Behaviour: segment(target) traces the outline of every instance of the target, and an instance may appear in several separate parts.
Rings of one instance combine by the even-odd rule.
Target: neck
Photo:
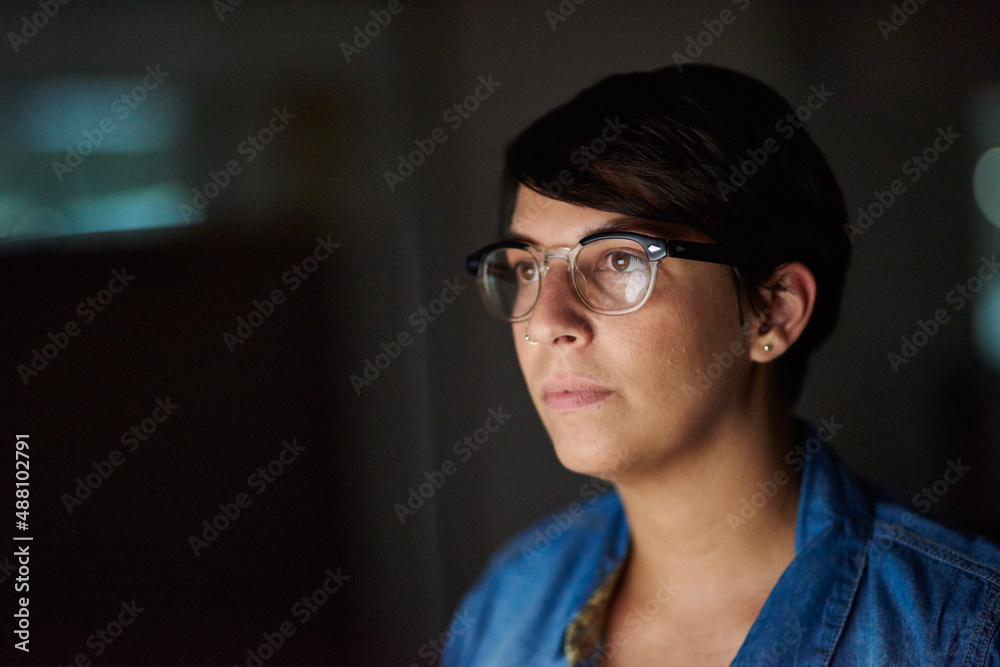
[[[654,591],[665,582],[672,582],[681,596],[699,595],[699,605],[724,609],[739,598],[762,601],[794,556],[794,543],[800,481],[783,459],[794,444],[794,431],[787,404],[772,389],[758,400],[751,399],[735,418],[718,420],[702,441],[653,471],[639,471],[616,481],[629,522],[632,536],[630,557],[623,584],[634,592]]]

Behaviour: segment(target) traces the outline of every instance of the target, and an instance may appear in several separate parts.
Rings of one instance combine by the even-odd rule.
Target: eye
[[[643,270],[646,268],[647,262],[646,258],[628,250],[622,249],[608,250],[602,257],[602,261],[597,266],[597,270],[608,270],[621,273]]]
[[[530,261],[520,261],[515,264],[514,270],[519,282],[526,283],[532,282],[536,279],[537,273],[537,268],[534,262]]]

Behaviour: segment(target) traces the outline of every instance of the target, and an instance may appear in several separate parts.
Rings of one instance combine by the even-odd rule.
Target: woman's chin
[[[637,456],[619,443],[602,443],[588,442],[575,438],[575,439],[555,441],[555,452],[562,465],[570,471],[603,479],[614,480],[618,478],[634,465]]]

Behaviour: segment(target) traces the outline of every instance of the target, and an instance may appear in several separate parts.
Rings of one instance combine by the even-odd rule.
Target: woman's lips
[[[580,378],[562,377],[564,378],[551,378],[544,381],[541,386],[543,403],[552,411],[558,413],[570,412],[601,403],[611,398],[615,392],[597,383]]]

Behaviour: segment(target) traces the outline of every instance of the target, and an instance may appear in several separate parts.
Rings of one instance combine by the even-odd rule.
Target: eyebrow
[[[653,221],[637,218],[623,216],[603,222],[588,231],[588,235],[597,233],[621,231],[639,231],[654,234],[658,236],[662,234],[664,230],[656,228],[670,223]]]
[[[584,238],[597,233],[624,231],[635,231],[658,237],[669,237],[678,230],[674,229],[664,230],[662,226],[674,227],[676,224],[663,221],[656,221],[622,215],[593,225],[586,230],[580,238]],[[508,227],[503,236],[503,240],[519,241],[534,245],[538,245],[536,241],[526,234],[512,234]]]

